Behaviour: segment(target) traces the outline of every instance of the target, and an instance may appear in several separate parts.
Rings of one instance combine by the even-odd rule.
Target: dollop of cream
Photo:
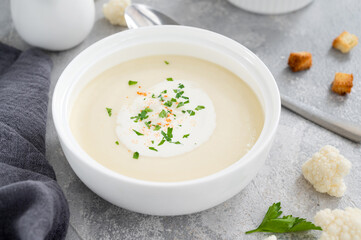
[[[189,152],[198,147],[210,138],[216,126],[216,113],[212,102],[208,95],[200,87],[189,81],[174,80],[170,81],[167,80],[159,83],[147,90],[137,91],[137,97],[130,103],[124,103],[118,113],[116,132],[119,139],[128,149],[134,152],[139,152],[140,156],[159,157],[167,157],[179,155]]]

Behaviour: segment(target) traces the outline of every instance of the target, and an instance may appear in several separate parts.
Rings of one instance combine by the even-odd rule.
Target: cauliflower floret
[[[357,208],[346,208],[345,211],[338,209],[333,210],[327,209],[322,210],[318,212],[315,216],[314,221],[316,225],[320,226],[323,230],[320,240],[352,240],[361,239],[361,210]]]
[[[127,26],[124,16],[125,9],[131,4],[131,0],[110,0],[109,2],[103,5],[103,12],[105,17],[109,20],[111,24],[116,25]]]
[[[277,240],[277,237],[274,235],[272,235],[268,237],[263,240]]]
[[[346,189],[346,186],[344,182],[343,177],[347,175],[351,168],[351,163],[346,158],[339,154],[339,150],[332,146],[327,145],[323,147],[320,151],[314,154],[312,158],[305,162],[302,167],[303,174],[306,179],[313,185],[316,190],[322,193],[327,193],[332,196],[339,197],[343,196]]]

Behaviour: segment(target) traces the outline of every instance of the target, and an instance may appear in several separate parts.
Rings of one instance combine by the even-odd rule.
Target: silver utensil
[[[286,96],[281,95],[282,106],[315,123],[337,134],[355,142],[361,142],[361,126],[344,119],[338,118],[335,116],[331,116],[315,108],[309,106],[300,102],[294,100]],[[162,13],[148,6],[140,4],[132,4],[126,8],[125,13],[125,17],[127,24],[130,29],[133,29],[141,27],[157,25],[179,25],[178,23],[169,17]]]

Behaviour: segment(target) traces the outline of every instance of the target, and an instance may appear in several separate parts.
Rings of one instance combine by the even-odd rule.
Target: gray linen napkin
[[[48,101],[49,79],[52,66],[51,60],[42,52],[36,49],[31,49],[23,52],[0,43],[0,239],[27,239],[31,240],[54,239],[65,239],[69,218],[69,211],[66,199],[55,179],[54,171],[45,158],[45,139],[47,108]]]

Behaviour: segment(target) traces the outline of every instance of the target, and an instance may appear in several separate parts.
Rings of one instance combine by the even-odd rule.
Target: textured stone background
[[[269,234],[258,233],[247,236],[244,232],[257,226],[261,221],[268,206],[274,202],[281,201],[285,213],[312,219],[317,210],[325,208],[361,207],[361,145],[353,143],[317,126],[282,108],[280,124],[275,141],[265,165],[254,180],[239,194],[222,204],[206,211],[186,216],[168,217],[147,216],[131,212],[114,206],[103,200],[88,189],[77,177],[68,164],[61,149],[53,123],[49,104],[47,139],[47,157],[55,169],[58,180],[68,199],[71,213],[70,226],[67,239],[242,239],[262,239]],[[224,0],[174,0],[170,1],[154,0],[139,1],[153,6],[172,16],[182,24],[204,28],[223,34],[240,42],[254,52],[264,61],[276,78],[281,92],[321,110],[361,124],[361,75],[359,70],[361,61],[361,46],[357,46],[350,54],[342,54],[330,48],[333,38],[343,31],[347,30],[361,37],[360,19],[361,3],[356,0],[339,1],[335,0],[317,0],[306,8],[291,14],[275,16],[264,16],[252,14],[238,9]],[[301,164],[325,144],[335,145],[353,164],[352,172],[345,178],[348,189],[344,197],[336,198],[316,192],[301,175]],[[103,18],[101,11],[103,0],[96,0],[96,22],[91,33],[83,43],[68,51],[50,53],[54,62],[50,97],[59,76],[65,67],[78,53],[91,44],[111,34],[124,30],[124,28],[112,26]],[[0,5],[0,41],[24,50],[29,46],[21,40],[12,24],[9,7],[9,0],[1,0]],[[312,51],[314,64],[311,70],[298,73],[291,73],[286,66],[287,58],[290,51]],[[336,71],[353,73],[355,80],[351,95],[343,97],[330,93],[329,87]],[[317,239],[319,232],[294,234],[278,234],[279,239]]]

